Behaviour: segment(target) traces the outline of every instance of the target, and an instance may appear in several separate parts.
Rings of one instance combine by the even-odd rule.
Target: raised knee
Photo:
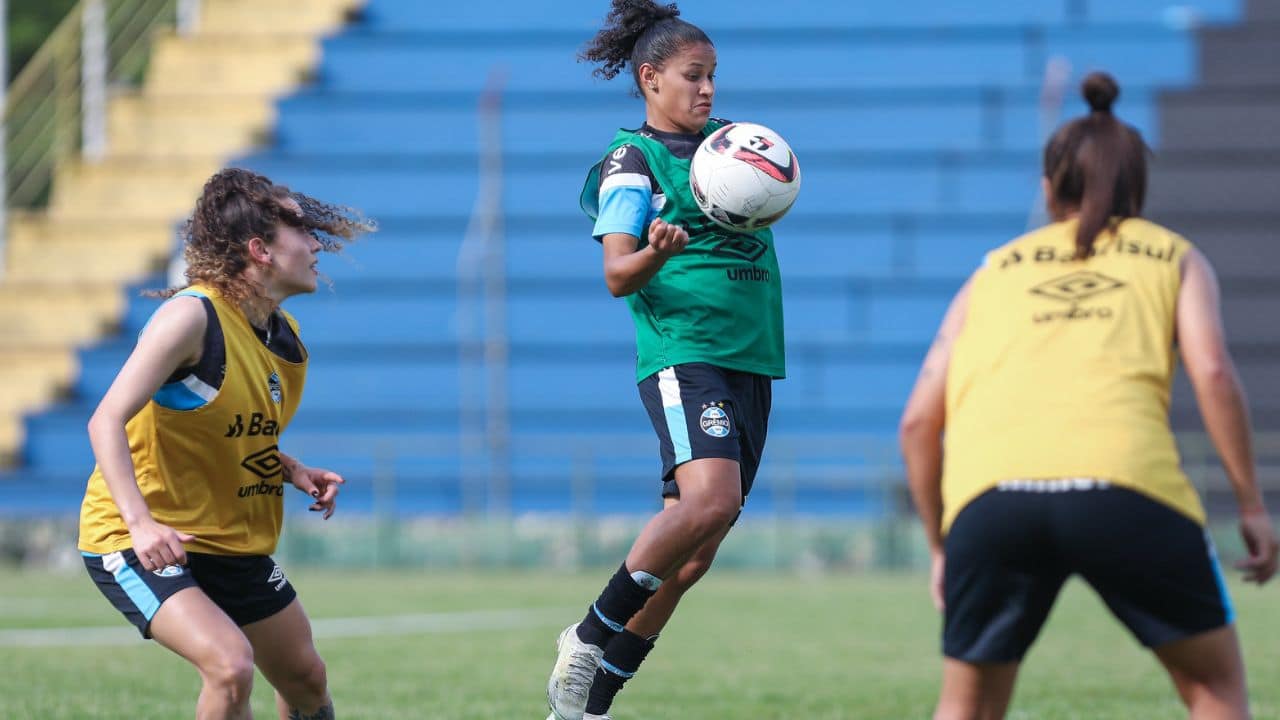
[[[698,508],[695,519],[696,531],[701,536],[708,537],[725,529],[734,520],[740,509],[740,503],[737,499],[717,498],[706,502]]]

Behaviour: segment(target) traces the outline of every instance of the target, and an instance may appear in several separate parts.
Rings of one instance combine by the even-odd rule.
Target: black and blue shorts
[[[679,497],[679,489],[675,480],[675,469],[682,464],[695,459],[718,458],[738,461],[741,473],[741,488],[744,501],[751,489],[760,463],[766,439],[771,403],[772,377],[726,369],[706,363],[688,363],[665,368],[639,382],[639,393],[657,434],[662,465],[663,497]]]
[[[1231,624],[1234,614],[1214,548],[1204,528],[1186,515],[1140,493],[1089,479],[1006,483],[977,497],[961,510],[946,536],[945,547],[943,652],[947,657],[971,663],[1019,662],[1035,640],[1067,578],[1077,574],[1093,588],[1118,620],[1145,646],[1152,648]]]
[[[265,619],[281,611],[295,599],[296,593],[278,564],[266,555],[232,556],[188,552],[186,566],[171,565],[156,571],[146,571],[131,548],[122,551],[105,554],[82,553],[87,570],[100,591],[146,638],[150,637],[150,622],[164,601],[179,591],[191,587],[198,587],[240,627]]]

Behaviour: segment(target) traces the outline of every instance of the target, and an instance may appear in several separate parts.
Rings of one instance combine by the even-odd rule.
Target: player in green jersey
[[[689,162],[702,139],[726,122],[711,118],[717,52],[704,31],[679,19],[675,5],[660,5],[650,0],[614,0],[606,24],[581,56],[600,65],[595,74],[610,80],[629,64],[647,115],[642,127],[618,132],[602,160],[590,171],[582,196],[583,209],[595,220],[593,235],[603,246],[605,280],[613,296],[626,298],[636,327],[638,389],[660,441],[664,508],[644,527],[624,562],[580,622],[566,629],[558,641],[559,654],[547,687],[553,719],[603,719],[620,687],[634,674],[685,593],[706,572],[752,486],[766,439],[772,380],[785,375],[780,275],[770,230],[736,234],[717,227],[700,212],[688,188]]]

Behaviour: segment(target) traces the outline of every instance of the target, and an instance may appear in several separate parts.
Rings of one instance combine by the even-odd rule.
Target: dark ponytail
[[[638,92],[640,89],[639,67],[647,63],[660,70],[666,60],[691,44],[712,44],[707,35],[697,27],[678,18],[680,12],[675,3],[662,5],[652,0],[614,0],[604,26],[579,55],[579,60],[601,64],[592,74],[605,80],[614,79],[629,63]]]
[[[1138,130],[1119,121],[1112,113],[1111,108],[1119,94],[1119,86],[1110,74],[1095,72],[1087,76],[1082,85],[1082,93],[1092,112],[1063,125],[1052,137],[1044,149],[1044,175],[1049,181],[1051,214],[1057,217],[1072,209],[1080,211],[1076,239],[1076,258],[1085,259],[1092,253],[1094,240],[1103,230],[1112,226],[1112,219],[1140,216],[1144,202],[1147,178],[1146,158],[1149,150]]]

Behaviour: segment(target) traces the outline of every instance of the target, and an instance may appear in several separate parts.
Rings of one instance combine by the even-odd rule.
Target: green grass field
[[[891,719],[928,717],[935,697],[940,665],[937,649],[939,621],[927,599],[922,576],[807,576],[713,572],[687,599],[643,669],[614,706],[616,720],[684,718]],[[544,719],[544,685],[559,629],[578,618],[608,575],[467,574],[406,570],[373,572],[299,571],[291,577],[317,627],[319,647],[328,664],[332,690],[340,718]],[[37,720],[115,718],[132,720],[192,717],[198,677],[184,662],[151,643],[120,637],[121,628],[133,632],[81,574],[58,575],[5,571],[0,576],[0,718]],[[1071,584],[1024,668],[1010,718],[1146,719],[1183,717],[1172,689],[1154,660],[1136,644],[1082,584]],[[1280,625],[1277,589],[1233,586],[1258,718],[1280,718]],[[45,632],[48,647],[22,646],[31,636],[13,629],[114,628],[115,632]],[[254,689],[255,716],[272,719],[271,690],[260,677]],[[523,611],[489,616],[393,617],[485,611]],[[474,617],[490,618],[501,627],[471,628]],[[369,618],[339,624],[337,618]]]

